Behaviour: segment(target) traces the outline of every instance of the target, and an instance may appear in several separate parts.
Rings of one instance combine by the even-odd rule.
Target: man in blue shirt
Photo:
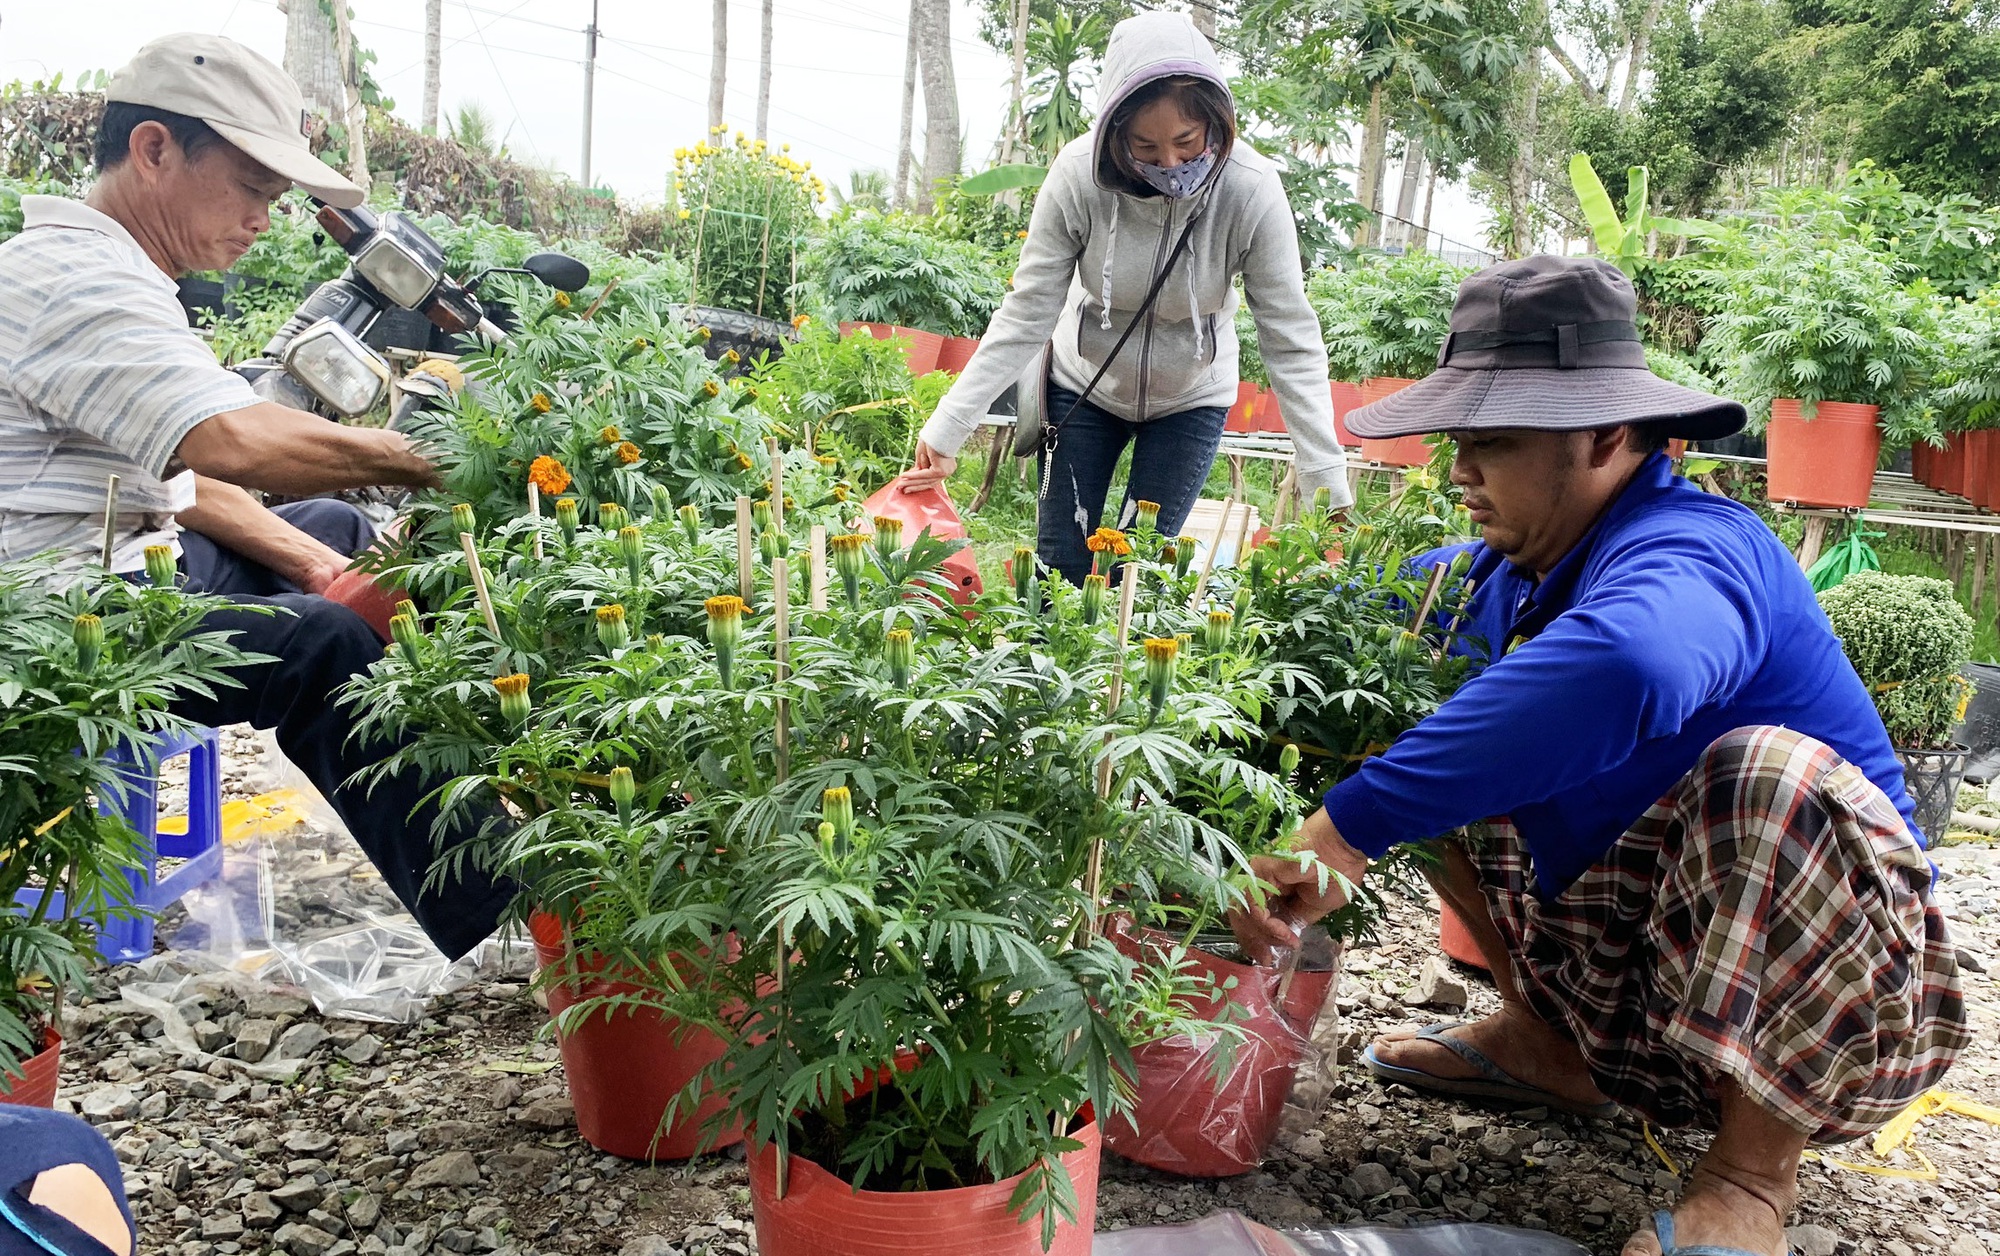
[[[1629,280],[1602,260],[1536,257],[1483,270],[1462,285],[1436,375],[1348,417],[1351,430],[1372,439],[1444,430],[1458,443],[1453,474],[1483,540],[1425,557],[1431,565],[1470,548],[1473,634],[1486,640],[1491,661],[1433,715],[1331,790],[1300,836],[1299,857],[1258,861],[1277,899],[1238,923],[1251,946],[1279,944],[1344,900],[1342,886],[1395,844],[1466,832],[1444,846],[1431,881],[1480,942],[1503,1001],[1487,1019],[1383,1038],[1364,1057],[1377,1075],[1421,1088],[1605,1115],[1623,1104],[1664,1125],[1709,1124],[1718,1134],[1675,1209],[1627,1241],[1623,1256],[1677,1251],[1779,1256],[1806,1143],[1848,1140],[1878,1129],[1939,1078],[1968,1040],[1956,970],[1899,766],[1879,718],[1794,561],[1752,511],[1680,480],[1660,450],[1669,437],[1714,438],[1742,427],[1742,406],[1669,384],[1646,370]]]

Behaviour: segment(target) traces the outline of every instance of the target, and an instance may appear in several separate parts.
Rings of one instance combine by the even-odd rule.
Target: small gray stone
[[[1921,1223],[1912,1219],[1904,1222],[1900,1230],[1900,1237],[1920,1249],[1938,1248],[1943,1246],[1943,1240]]]
[[[304,1060],[324,1042],[327,1036],[326,1030],[316,1022],[305,1021],[291,1026],[278,1039],[274,1049],[276,1057],[281,1060]]]
[[[325,1256],[337,1241],[336,1236],[311,1225],[293,1222],[278,1229],[272,1239],[280,1248],[294,1256]]]
[[[1946,1256],[1991,1256],[1987,1245],[1974,1235],[1960,1234],[1954,1237],[1946,1249]]]
[[[391,1129],[386,1136],[385,1144],[388,1154],[398,1156],[414,1151],[421,1145],[422,1138],[419,1131],[406,1128]]]
[[[320,1205],[325,1195],[325,1189],[312,1177],[299,1177],[270,1192],[270,1199],[289,1212],[304,1213]]]
[[[161,1183],[169,1190],[177,1194],[187,1191],[193,1184],[193,1171],[187,1159],[176,1157],[161,1172]]]
[[[202,1052],[212,1054],[220,1050],[229,1040],[229,1035],[223,1027],[212,1020],[202,1019],[193,1024],[192,1031],[197,1046]]]
[[[84,1097],[80,1106],[82,1115],[93,1123],[130,1120],[138,1114],[139,1099],[129,1086],[113,1085],[99,1088]]]
[[[171,1101],[169,1096],[164,1091],[154,1091],[146,1096],[138,1105],[138,1117],[142,1120],[155,1122],[165,1118],[169,1110]]]
[[[1815,1224],[1806,1224],[1791,1227],[1785,1232],[1789,1246],[1802,1256],[1834,1256],[1839,1244],[1839,1237],[1834,1232]]]
[[[491,1093],[492,1106],[497,1111],[503,1111],[512,1106],[520,1100],[523,1088],[517,1078],[510,1076],[503,1076],[495,1084]]]
[[[1508,1133],[1496,1130],[1479,1138],[1478,1149],[1487,1160],[1504,1165],[1519,1165],[1524,1159],[1523,1150]]]
[[[278,1026],[275,1021],[263,1019],[247,1019],[239,1027],[235,1041],[234,1050],[237,1058],[246,1062],[260,1062],[268,1055],[277,1039]]]
[[[345,1212],[347,1222],[357,1231],[372,1230],[380,1218],[381,1210],[381,1202],[379,1197],[371,1193],[364,1192],[346,1205]]]
[[[1385,1165],[1372,1161],[1366,1161],[1357,1166],[1342,1184],[1342,1191],[1357,1202],[1385,1194],[1398,1186],[1397,1179]]]
[[[453,1227],[440,1232],[434,1241],[435,1246],[454,1253],[469,1253],[476,1250],[478,1235],[473,1231],[458,1227]]]
[[[332,1134],[321,1130],[309,1129],[299,1129],[287,1134],[283,1141],[283,1146],[287,1151],[308,1156],[320,1156],[335,1145],[336,1139]]]
[[[241,1207],[241,1211],[245,1224],[252,1228],[268,1228],[276,1224],[284,1215],[284,1210],[272,1200],[270,1194],[263,1192],[252,1192],[244,1197]]]
[[[220,1214],[206,1218],[201,1222],[200,1233],[201,1238],[213,1241],[231,1241],[240,1240],[245,1233],[245,1222],[238,1216],[227,1214]]]
[[[475,1186],[480,1180],[477,1162],[470,1151],[457,1150],[445,1153],[423,1163],[412,1173],[406,1185],[411,1189],[422,1189],[437,1186]]]
[[[202,1100],[215,1099],[219,1097],[221,1090],[216,1080],[204,1074],[187,1070],[178,1070],[169,1074],[167,1081],[182,1093],[193,1099]]]
[[[1404,1003],[1413,1006],[1423,1006],[1455,1011],[1464,1009],[1469,1002],[1470,994],[1467,984],[1453,973],[1447,961],[1440,957],[1433,956],[1425,961],[1416,985],[1402,997]]]
[[[306,998],[266,988],[259,988],[247,992],[244,999],[245,1014],[254,1018],[274,1019],[285,1016],[297,1017],[306,1014],[310,1006]]]
[[[353,1064],[366,1065],[376,1058],[383,1046],[381,1040],[372,1034],[365,1033],[337,1052],[342,1058]]]
[[[572,1125],[575,1119],[574,1107],[567,1097],[556,1096],[536,1100],[522,1108],[515,1118],[520,1123],[534,1129],[553,1130],[565,1129]]]
[[[628,1239],[620,1249],[617,1256],[681,1256],[681,1250],[664,1236],[657,1234],[644,1234]]]

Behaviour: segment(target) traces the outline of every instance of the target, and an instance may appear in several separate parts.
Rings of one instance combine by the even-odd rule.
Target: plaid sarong
[[[1733,1078],[1755,1102],[1820,1143],[1839,1142],[1871,1133],[1938,1081],[1969,1040],[1955,957],[1941,913],[1929,902],[1930,870],[1924,853],[1887,796],[1825,744],[1784,728],[1738,728],[1713,744],[1679,785],[1636,822],[1603,858],[1550,903],[1538,899],[1527,850],[1510,823],[1492,821],[1467,844],[1524,993],[1538,1014],[1576,1040],[1596,1082],[1611,1098],[1662,1125],[1715,1124],[1717,1080]]]

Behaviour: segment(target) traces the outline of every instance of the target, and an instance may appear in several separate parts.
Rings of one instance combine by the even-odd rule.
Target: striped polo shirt
[[[193,504],[188,481],[164,478],[183,437],[204,419],[260,403],[247,381],[221,367],[207,346],[188,326],[173,280],[157,267],[120,222],[78,201],[46,196],[24,196],[24,230],[0,247],[0,494],[0,561],[56,550],[62,569],[95,560],[102,546],[108,476],[120,476],[112,570],[142,570],[146,544],[178,544],[174,511]]]

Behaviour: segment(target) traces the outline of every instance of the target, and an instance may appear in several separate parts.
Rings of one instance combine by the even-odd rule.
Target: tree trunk
[[[1357,200],[1372,215],[1355,230],[1353,243],[1358,247],[1378,243],[1381,237],[1379,220],[1374,215],[1379,213],[1381,206],[1381,175],[1386,146],[1386,125],[1383,113],[1384,86],[1378,82],[1371,90],[1357,167]]]
[[[343,80],[345,103],[342,113],[347,129],[348,178],[365,190],[370,187],[371,179],[368,167],[366,143],[366,107],[362,95],[358,62],[349,21],[348,0],[333,0],[336,53]]]
[[[1633,34],[1625,78],[1617,108],[1620,113],[1631,113],[1636,100],[1637,83],[1646,65],[1652,31],[1658,23],[1664,0],[1649,0],[1648,6]]]
[[[1571,79],[1588,102],[1593,105],[1602,104],[1602,93],[1590,81],[1587,75],[1552,35],[1545,40],[1543,45],[1552,57]]]
[[[770,104],[772,72],[773,22],[773,0],[762,0],[761,13],[759,89],[754,139],[767,140],[768,119]]]
[[[433,135],[437,133],[441,82],[441,22],[442,0],[426,0],[424,91],[421,120],[421,126],[424,133]]]
[[[1427,251],[1429,233],[1437,179],[1437,171],[1432,167],[1428,172],[1425,195],[1420,227],[1413,236],[1413,249]]]
[[[1009,131],[1003,142],[1002,161],[1011,161],[1015,155],[1025,151],[1025,127],[1024,106],[1026,39],[1031,18],[1031,0],[1018,0],[1015,9],[1012,33],[1012,44]]]
[[[1412,137],[1406,146],[1400,187],[1397,199],[1396,217],[1401,220],[1397,225],[1398,234],[1408,247],[1412,235],[1416,197],[1422,178],[1425,159],[1425,144],[1421,137]]]
[[[907,23],[906,56],[896,168],[890,208],[900,210],[906,205],[911,178],[914,107],[920,42],[919,31],[923,17],[922,0],[911,0]]]
[[[298,84],[308,109],[332,118],[345,118],[346,107],[342,75],[337,57],[334,27],[320,8],[317,0],[287,0],[285,41],[282,68]]]
[[[1508,189],[1510,228],[1509,257],[1514,258],[1526,257],[1534,248],[1534,240],[1531,225],[1531,192],[1541,76],[1538,59],[1530,57],[1525,70],[1529,76],[1522,108],[1522,120],[1515,133],[1518,137],[1516,153],[1509,172]]]
[[[962,163],[959,111],[951,56],[949,26],[950,0],[925,0],[925,21],[918,27],[922,42],[918,53],[923,79],[926,121],[923,181],[913,205],[918,212],[928,214],[933,208],[936,185],[959,174]]]
[[[1216,0],[1190,0],[1190,16],[1195,29],[1212,44],[1217,36],[1217,21]]]
[[[712,12],[712,53],[708,103],[708,126],[711,137],[724,123],[724,97],[726,78],[728,32],[728,0],[714,0]]]

